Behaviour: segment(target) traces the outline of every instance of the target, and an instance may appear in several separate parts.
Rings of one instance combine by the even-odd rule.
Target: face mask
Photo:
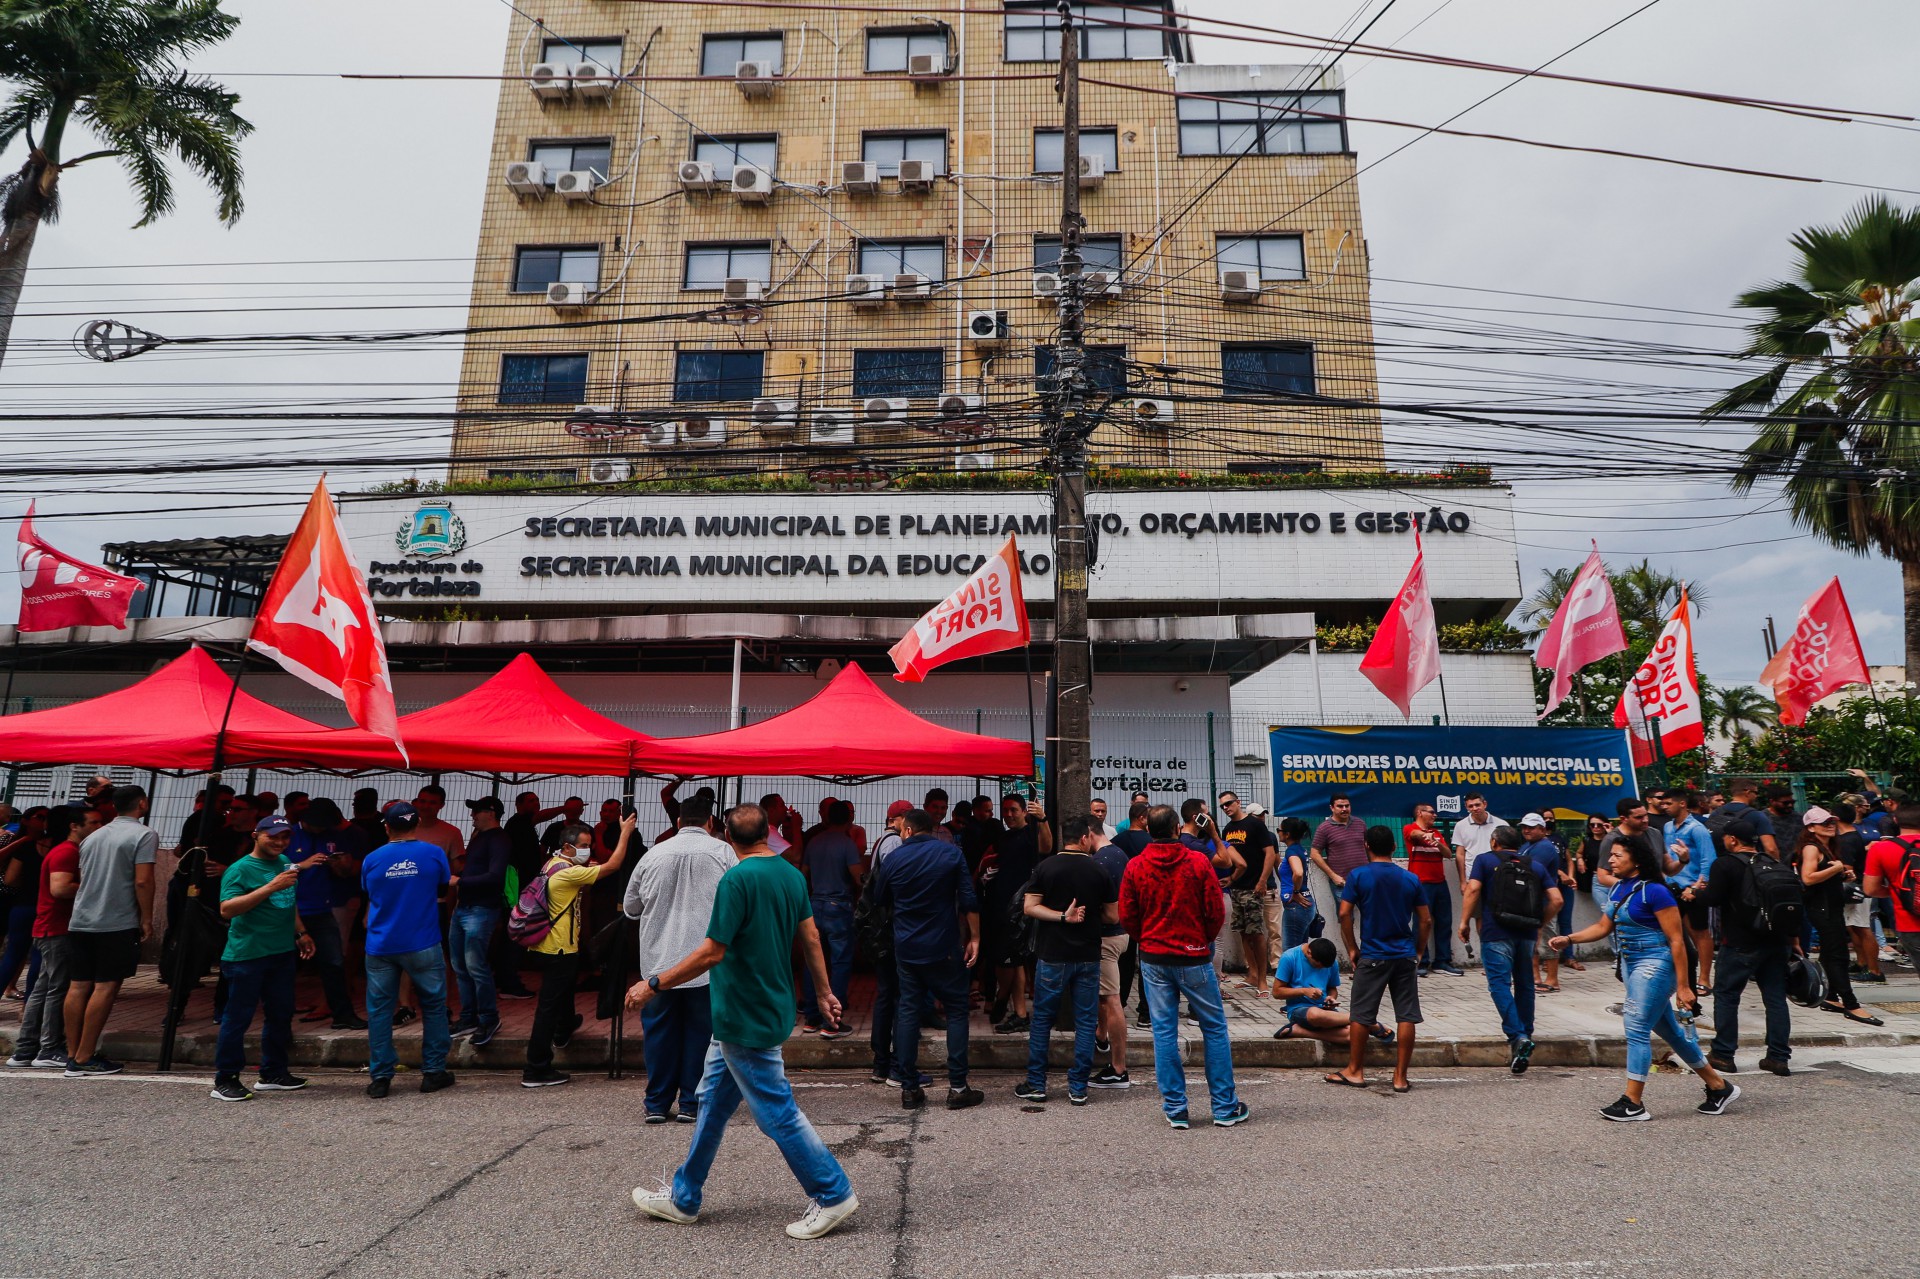
[[[591,850],[586,848],[578,848],[573,850],[572,857],[575,863],[579,865],[584,865],[589,862],[591,855]]]

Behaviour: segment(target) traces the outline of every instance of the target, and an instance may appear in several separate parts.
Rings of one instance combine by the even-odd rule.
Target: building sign
[[[1051,517],[1044,493],[882,493],[695,495],[481,495],[424,501],[386,498],[346,502],[342,517],[377,598],[401,601],[466,596],[513,603],[706,604],[751,602],[807,605],[877,603],[925,605],[977,570],[1010,534],[1019,539],[1025,590],[1043,596],[1051,592]],[[1390,599],[1405,571],[1416,528],[1425,534],[1435,593],[1446,598],[1509,599],[1519,595],[1509,501],[1504,489],[1095,492],[1088,498],[1095,598],[1152,600]]]
[[[1509,823],[1546,808],[1612,817],[1618,799],[1638,795],[1626,734],[1620,729],[1377,726],[1364,728],[1274,728],[1270,731],[1274,784],[1274,814],[1316,820],[1327,813],[1333,794],[1347,794],[1357,815],[1411,821],[1416,803],[1433,803],[1441,819],[1463,817],[1465,795],[1476,792],[1486,797],[1491,813]]]

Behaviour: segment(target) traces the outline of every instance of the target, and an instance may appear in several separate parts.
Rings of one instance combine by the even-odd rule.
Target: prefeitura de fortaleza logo
[[[395,536],[396,546],[403,555],[433,557],[457,554],[466,545],[466,534],[463,521],[451,511],[451,503],[446,501],[422,501],[413,514],[402,520]]]

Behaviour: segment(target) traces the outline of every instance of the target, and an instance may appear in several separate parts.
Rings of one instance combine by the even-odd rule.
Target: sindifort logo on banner
[[[451,503],[446,501],[422,501],[412,515],[402,519],[394,540],[401,554],[431,557],[456,554],[467,544],[464,523],[451,511]]]

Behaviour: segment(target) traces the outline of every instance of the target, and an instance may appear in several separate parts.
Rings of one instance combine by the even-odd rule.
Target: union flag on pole
[[[1615,726],[1629,729],[1635,765],[1644,766],[1653,760],[1653,719],[1659,719],[1658,731],[1663,751],[1669,755],[1705,745],[1705,727],[1701,695],[1696,675],[1689,612],[1690,602],[1684,589],[1669,622],[1623,692],[1612,718]]]
[[[915,622],[906,635],[888,651],[896,666],[897,682],[922,682],[929,671],[952,661],[1025,646],[1030,642],[1030,627],[1021,584],[1020,561],[1014,537],[1009,537],[1006,544],[950,595]]]
[[[349,551],[323,478],[318,484],[261,601],[248,643],[309,684],[344,701],[354,722],[363,729],[394,741],[404,760],[387,657],[365,578]]]
[[[1779,709],[1779,722],[1786,725],[1804,724],[1808,709],[1820,699],[1848,684],[1871,682],[1871,675],[1837,576],[1801,607],[1793,634],[1780,646],[1759,677],[1772,689]]]
[[[134,591],[144,588],[144,583],[66,555],[39,537],[31,527],[36,505],[31,501],[27,514],[22,519],[18,533],[21,602],[17,631],[36,632],[82,626],[109,626],[124,630]]]
[[[1359,671],[1408,717],[1413,696],[1440,675],[1440,651],[1431,597],[1424,571],[1424,550],[1416,530],[1416,555],[1412,568],[1394,602],[1383,619],[1360,664]]]
[[[1623,630],[1607,573],[1596,547],[1575,576],[1534,654],[1536,665],[1553,672],[1542,718],[1551,713],[1570,693],[1574,674],[1587,665],[1627,649],[1628,643]]]

